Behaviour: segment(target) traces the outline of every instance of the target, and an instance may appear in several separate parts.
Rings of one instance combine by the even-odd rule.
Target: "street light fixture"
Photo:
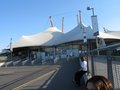
[[[89,6],[88,5],[87,10],[92,10],[92,11],[94,17],[94,8],[93,8]]]

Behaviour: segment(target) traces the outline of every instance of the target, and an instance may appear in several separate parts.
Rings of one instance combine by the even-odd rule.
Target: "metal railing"
[[[117,48],[120,47],[120,43],[116,44],[100,48],[89,51],[88,58],[88,69],[92,75],[102,75],[108,78],[112,83],[115,90],[120,90],[120,54],[115,55],[115,51],[118,52],[120,52],[120,51],[117,51]],[[99,50],[100,54],[98,56],[97,53]]]

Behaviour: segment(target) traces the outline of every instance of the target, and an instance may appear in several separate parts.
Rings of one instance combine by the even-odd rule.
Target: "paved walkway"
[[[2,82],[1,83],[2,86],[2,83],[7,83],[9,81],[13,80],[17,78],[20,78],[20,76],[28,74],[32,72],[32,71],[39,70],[39,69],[43,71],[43,72],[42,72],[36,73],[38,74],[32,77],[31,78],[32,80],[27,83],[22,83],[23,84],[19,86],[19,85],[15,88],[12,90],[84,90],[83,88],[84,86],[79,87],[75,87],[75,86],[72,82],[75,72],[80,68],[78,60],[73,60],[69,62],[65,61],[63,61],[65,62],[57,65],[49,65],[51,66],[47,65],[50,67],[44,66],[45,65],[38,67],[40,66],[36,67],[18,67],[20,68],[14,67],[9,70],[9,68],[1,68],[1,77],[0,77]],[[8,86],[8,87],[10,89],[4,89],[4,88],[0,90],[7,90],[11,89],[9,87],[12,87],[12,86]],[[17,81],[15,84],[13,83],[13,87],[16,85],[17,85]],[[47,74],[41,74],[44,72],[45,73]],[[32,78],[36,78],[38,79],[34,79]],[[5,81],[7,82],[3,82],[3,80]],[[27,79],[28,78],[24,79],[27,80]],[[43,68],[46,67],[48,68]],[[6,71],[3,70],[5,69]],[[7,73],[7,78],[6,76]],[[20,89],[15,89],[18,88]],[[12,69],[12,73],[11,71]],[[20,81],[22,82],[22,80]],[[19,82],[20,82],[19,80],[18,84]],[[51,68],[53,69],[50,69]],[[5,72],[2,72],[3,71]],[[6,80],[7,79],[9,80]]]
[[[44,83],[43,86],[40,86],[39,89],[30,89],[33,90],[85,90],[83,88],[84,86],[79,87],[75,87],[73,83],[72,82],[73,77],[75,72],[79,69],[79,62],[76,60],[70,62],[66,62],[60,65],[61,67],[59,70],[52,79],[50,83],[48,84],[46,88],[43,88],[44,86],[47,82]]]

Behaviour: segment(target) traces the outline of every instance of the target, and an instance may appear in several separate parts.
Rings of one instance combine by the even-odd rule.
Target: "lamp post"
[[[96,44],[97,49],[98,47],[98,40],[97,35],[99,34],[98,30],[99,32],[98,26],[97,15],[95,15],[94,10],[94,8],[89,6],[88,5],[87,10],[91,10],[92,12],[91,20],[92,22],[92,26],[94,33],[93,31],[93,36],[95,36],[96,42],[95,40]],[[92,74],[94,74],[94,67],[93,58],[92,61]],[[88,62],[87,67],[89,71],[89,61],[86,62]],[[99,55],[99,51],[97,51],[98,56]]]
[[[98,48],[99,43],[98,45],[98,39],[97,35],[99,35],[98,23],[97,19],[97,15],[94,14],[94,8],[93,8],[89,6],[88,5],[87,10],[92,10],[92,14],[94,15],[91,16],[92,20],[92,26],[94,31],[97,31],[93,33],[93,36],[96,36],[96,47]],[[97,51],[98,56],[99,55],[99,51]]]

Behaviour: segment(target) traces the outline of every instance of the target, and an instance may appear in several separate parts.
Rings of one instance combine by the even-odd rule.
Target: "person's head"
[[[82,55],[80,58],[81,61],[84,61],[84,57]]]
[[[113,90],[112,84],[111,83],[108,79],[103,76],[94,76],[87,81],[85,86],[86,90]]]

